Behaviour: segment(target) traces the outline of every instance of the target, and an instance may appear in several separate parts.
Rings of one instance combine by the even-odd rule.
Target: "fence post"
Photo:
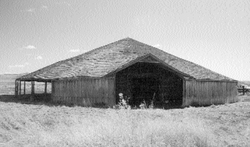
[[[15,93],[16,99],[18,96],[18,82],[19,81],[15,80]]]
[[[243,94],[244,96],[245,94],[245,86],[242,86]]]

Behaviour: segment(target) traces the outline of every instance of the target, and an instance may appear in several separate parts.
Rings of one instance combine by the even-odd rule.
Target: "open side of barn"
[[[122,93],[125,98],[129,99],[129,103],[132,107],[136,106],[137,107],[144,102],[149,106],[152,102],[157,107],[176,106],[181,106],[183,98],[183,75],[180,74],[161,63],[156,57],[149,56],[121,70],[116,73],[116,103],[119,99],[118,93]]]
[[[42,99],[45,100],[49,100],[51,99],[52,87],[52,80],[44,79],[19,79],[19,78],[15,80],[15,96],[19,98],[28,97],[31,99],[29,100],[34,100],[35,97],[40,100]]]

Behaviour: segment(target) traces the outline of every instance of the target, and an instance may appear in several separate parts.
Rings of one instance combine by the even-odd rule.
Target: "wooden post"
[[[186,87],[187,89],[186,85],[186,81],[183,79],[182,78],[183,83],[182,87],[183,85],[183,91],[182,102],[182,106],[183,108],[186,104],[186,96],[187,98],[186,93]]]
[[[44,93],[47,94],[47,82],[45,82],[45,88],[44,86],[45,90],[44,88]]]
[[[18,95],[21,96],[21,81],[19,81],[18,91]]]
[[[25,96],[26,92],[26,81],[24,81],[24,86],[23,93]]]
[[[47,82],[45,82],[45,88],[44,86],[45,90],[44,88],[44,95],[45,93],[44,99],[47,100]]]
[[[31,83],[31,95],[30,100],[33,101],[34,99],[35,90],[34,92],[35,89],[34,88],[35,84],[33,80]]]
[[[19,81],[15,80],[15,95],[16,99],[18,95],[18,82]]]
[[[51,94],[53,94],[55,90],[54,83],[55,82],[51,81]]]

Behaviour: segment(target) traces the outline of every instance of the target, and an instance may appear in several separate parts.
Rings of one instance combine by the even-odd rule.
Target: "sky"
[[[250,0],[140,0],[20,0],[0,0],[0,74],[8,74],[32,72],[55,62],[75,56],[96,48],[124,38],[129,37],[139,41],[158,48],[176,56],[190,61],[205,67],[213,71],[237,80],[250,80]]]

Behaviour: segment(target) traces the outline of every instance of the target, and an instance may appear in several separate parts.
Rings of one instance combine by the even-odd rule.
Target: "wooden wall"
[[[92,78],[82,78],[67,80],[61,80],[55,81],[53,82],[52,91],[52,100],[55,102],[61,102],[69,104],[73,104],[85,106],[92,106],[96,105],[105,104],[108,106],[112,106],[116,104],[115,101],[115,89],[114,87],[115,79],[111,77],[107,78],[102,78],[98,79]]]
[[[237,100],[237,87],[236,89],[237,82],[214,81],[199,81],[192,80],[188,81],[185,81],[184,84],[184,89],[185,87],[183,101],[183,106],[196,105],[203,105],[220,104],[236,102]]]

